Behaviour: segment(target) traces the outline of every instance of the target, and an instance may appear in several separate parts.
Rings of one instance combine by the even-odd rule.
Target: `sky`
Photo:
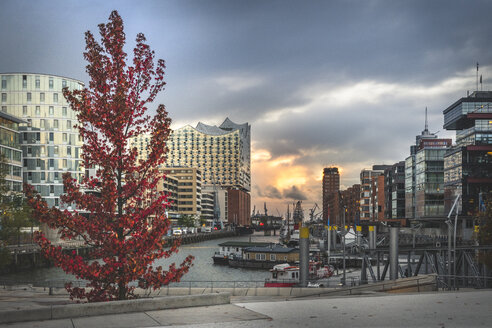
[[[375,164],[393,164],[406,158],[411,144],[424,128],[424,112],[428,108],[429,130],[443,137],[454,137],[453,131],[443,131],[443,110],[461,97],[476,89],[476,63],[480,63],[479,74],[483,76],[483,90],[491,89],[492,19],[492,1],[369,1],[283,1],[254,0],[244,1],[224,0],[96,1],[54,0],[48,1],[2,0],[0,15],[0,72],[33,72],[61,75],[88,82],[83,56],[85,31],[98,32],[97,24],[106,23],[112,10],[118,10],[123,19],[127,38],[126,51],[130,53],[137,33],[143,32],[157,57],[166,60],[166,89],[151,106],[152,110],[160,103],[165,104],[175,129],[188,124],[195,126],[199,121],[219,126],[226,117],[237,123],[249,122],[252,130],[252,204],[262,211],[265,201],[270,214],[284,213],[288,204],[302,199],[305,209],[321,203],[321,181],[323,167],[337,166],[341,173],[341,190],[359,182],[360,171]]]

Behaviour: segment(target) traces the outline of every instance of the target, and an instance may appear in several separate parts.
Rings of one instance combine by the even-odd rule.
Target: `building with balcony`
[[[176,201],[171,207],[168,213],[170,219],[173,220],[177,219],[181,215],[189,215],[194,217],[198,221],[201,215],[202,183],[200,170],[195,168],[181,167],[174,167],[170,168],[164,168],[160,170],[166,175],[166,179],[158,186],[162,186],[162,189],[157,189],[172,192],[174,189],[177,181],[177,191],[174,196],[171,196],[171,200],[175,199]]]
[[[360,220],[360,202],[361,188],[360,184],[355,184],[345,190],[341,191],[340,190],[341,209],[346,208],[346,216],[345,220],[347,225],[359,224]]]
[[[360,176],[361,185],[360,196],[360,221],[372,221],[383,220],[384,216],[384,196],[385,192],[384,177],[384,170],[390,167],[389,165],[373,165],[372,169],[365,169],[361,171]]]
[[[322,186],[323,220],[324,224],[340,224],[340,209],[339,205],[340,201],[339,199],[340,183],[340,175],[337,167],[323,168]]]
[[[23,154],[23,181],[33,185],[49,206],[66,207],[60,203],[59,197],[63,192],[62,174],[69,171],[79,182],[82,176],[81,153],[82,140],[75,126],[77,122],[76,114],[69,106],[62,94],[62,89],[66,87],[72,90],[83,88],[83,82],[74,79],[52,75],[27,73],[0,73],[1,111],[15,117],[21,118],[28,123],[19,126],[20,140],[20,146]]]
[[[174,131],[169,135],[166,167],[191,167],[198,168],[202,173],[202,183],[211,185],[215,184],[227,188],[237,188],[249,192],[251,188],[250,132],[251,127],[248,123],[240,124],[235,124],[227,118],[219,127],[207,125],[199,122],[195,128],[188,125]],[[143,159],[147,158],[149,149],[148,145],[151,139],[149,135],[141,135],[131,138],[130,147],[136,147],[139,152],[138,156]]]
[[[2,168],[5,182],[5,186],[8,191],[18,192],[22,192],[22,151],[19,142],[19,124],[26,122],[2,111],[0,111],[0,153],[3,157],[2,164]]]
[[[456,131],[456,144],[449,148],[444,155],[444,196],[445,204],[444,209],[445,213],[449,212],[457,196],[461,196],[458,209],[460,216],[464,222],[463,228],[470,236],[473,225],[472,217],[480,211],[483,198],[492,191],[492,91],[477,91],[466,97],[459,99],[443,111],[444,117],[444,129]]]

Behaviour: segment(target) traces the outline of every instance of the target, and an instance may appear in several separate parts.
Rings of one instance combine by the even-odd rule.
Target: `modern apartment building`
[[[174,219],[181,215],[189,215],[193,216],[198,220],[201,214],[201,192],[202,184],[201,171],[195,168],[181,167],[175,167],[171,168],[165,168],[161,171],[167,176],[166,180],[162,183],[163,189],[166,182],[169,190],[172,187],[174,183],[172,182],[173,178],[177,180],[177,207],[173,205],[173,211],[169,210],[169,218]]]
[[[236,124],[227,118],[219,127],[198,123],[195,128],[188,125],[173,131],[169,137],[167,158],[165,168],[183,167],[196,168],[201,172],[201,182],[205,185],[216,185],[218,189],[237,190],[245,192],[240,199],[244,197],[250,198],[249,192],[251,188],[251,150],[250,141],[251,127],[248,123]],[[136,147],[139,153],[139,158],[146,159],[149,149],[148,145],[151,139],[149,135],[140,135],[131,140],[130,147]],[[231,224],[232,217],[225,216],[220,219]],[[244,220],[249,226],[250,210],[248,209],[248,219]],[[224,212],[228,213],[233,209],[229,208]],[[242,212],[238,207],[237,213]]]
[[[371,221],[382,220],[384,217],[384,195],[385,191],[384,180],[384,170],[391,166],[386,165],[375,165],[370,169],[365,169],[361,171],[360,176],[361,183],[360,198],[360,221]]]
[[[228,217],[228,191],[216,185],[202,185],[202,217],[207,220],[207,226],[213,226],[214,222],[219,220],[224,224],[230,223]]]
[[[83,89],[83,82],[74,79],[52,75],[27,73],[0,73],[1,111],[22,119],[28,123],[19,127],[21,148],[23,153],[23,181],[33,185],[49,206],[65,207],[60,202],[59,197],[63,192],[62,174],[69,171],[75,179],[80,180],[82,175],[80,152],[82,141],[77,130],[73,126],[77,124],[76,116],[64,98],[61,90],[66,87],[72,89]]]
[[[384,219],[405,219],[405,164],[404,160],[399,162],[384,170],[385,195],[384,198],[385,198]]]
[[[203,184],[216,184],[222,187],[235,188],[247,191],[251,191],[250,134],[251,127],[248,123],[240,124],[235,124],[227,118],[219,127],[207,125],[200,122],[195,128],[188,125],[173,131],[169,137],[166,167],[196,167],[202,172]],[[129,146],[136,147],[139,152],[139,158],[146,158],[148,154],[148,144],[151,139],[149,135],[140,135],[132,139]]]
[[[478,211],[483,210],[483,198],[492,191],[492,91],[477,91],[466,97],[461,98],[444,110],[444,129],[456,131],[456,144],[447,150],[444,156],[444,194],[445,206],[444,210],[446,214],[450,211],[456,197],[460,195],[459,209],[460,216],[464,221],[464,229],[471,229],[473,225],[472,218]]]
[[[444,217],[444,155],[447,149],[451,144],[451,139],[439,139],[436,134],[430,133],[428,129],[427,118],[427,107],[426,110],[425,128],[420,135],[416,136],[416,143],[410,147],[410,156],[405,159],[405,215],[407,219],[416,220],[432,221]]]
[[[340,201],[339,199],[340,183],[340,175],[337,167],[323,168],[322,186],[323,218],[323,222],[326,224],[340,224],[340,209],[339,205]]]
[[[346,216],[345,220],[347,225],[359,224],[360,220],[360,202],[361,188],[360,184],[355,184],[347,189],[340,192],[341,206],[346,208]]]
[[[3,158],[2,168],[5,175],[4,180],[5,178],[6,187],[9,191],[18,192],[22,192],[22,151],[19,144],[19,123],[26,123],[18,118],[1,111],[0,112],[0,151]]]

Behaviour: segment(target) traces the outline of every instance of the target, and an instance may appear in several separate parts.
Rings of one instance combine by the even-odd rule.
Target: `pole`
[[[373,247],[374,241],[374,226],[370,225],[372,226],[368,226],[368,230],[369,244],[369,249],[374,249],[374,245]]]
[[[398,248],[399,240],[398,242],[399,232],[399,227],[390,227],[390,251],[389,249],[390,255],[390,280],[394,280],[398,279]]]
[[[332,229],[331,225],[328,226],[327,235],[327,248],[328,260],[328,264],[329,262],[329,258],[331,250],[331,239]]]
[[[342,285],[344,285],[345,287],[346,281],[346,256],[345,251],[346,253],[345,244],[345,236],[346,232],[345,223],[346,217],[345,219],[346,206],[344,206],[343,211],[343,228],[342,232],[343,250],[343,280]]]
[[[451,273],[452,267],[451,263],[452,245],[452,227],[451,222],[447,221],[448,229],[448,250],[447,255],[448,259],[447,263],[448,265],[447,269],[448,279],[448,288],[451,289],[451,285],[452,277],[451,278],[452,272]]]
[[[299,237],[299,244],[300,250],[299,248],[300,260],[300,287],[307,287],[309,271],[309,227],[301,227]]]

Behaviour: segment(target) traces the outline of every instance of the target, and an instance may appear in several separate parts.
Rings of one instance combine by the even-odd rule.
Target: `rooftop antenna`
[[[428,110],[426,106],[425,111],[425,131],[428,131],[428,121],[427,112]]]
[[[480,91],[483,91],[482,77],[482,73],[480,76]]]
[[[478,91],[478,75],[479,67],[479,63],[477,62],[476,78],[476,91]]]

